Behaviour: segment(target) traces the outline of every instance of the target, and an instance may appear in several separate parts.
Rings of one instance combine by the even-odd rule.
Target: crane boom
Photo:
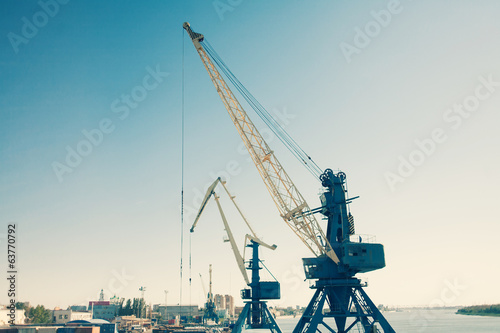
[[[241,273],[246,283],[250,283],[246,270],[244,260],[239,251],[237,246],[233,235],[219,201],[219,195],[218,197],[215,191],[215,188],[220,182],[226,190],[226,191],[249,227],[248,222],[239,209],[234,200],[234,197],[231,197],[226,187],[219,176],[212,184],[207,190],[207,191],[195,220],[189,232],[194,232],[196,226],[203,211],[207,204],[209,199],[213,196],[215,200],[224,225],[224,228],[228,236],[229,241],[231,245],[232,250]]]
[[[202,44],[204,36],[193,31],[187,21],[183,26],[188,33],[218,93],[222,101],[241,137],[269,192],[282,217],[287,224],[312,252],[317,256],[325,254],[336,263],[340,261],[332,249],[322,229],[305,200],[296,187],[274,154],[224,80],[205,50]]]
[[[189,232],[194,232],[202,213],[204,210],[210,198],[213,196],[216,203],[223,222],[224,228],[226,232],[238,266],[246,283],[249,284],[250,282],[245,266],[244,255],[242,256],[236,244],[236,242],[219,200],[219,197],[215,191],[215,187],[219,184],[221,184],[242,218],[250,230],[252,235],[247,234],[245,238],[244,249],[246,248],[247,240],[251,240],[263,246],[272,250],[275,250],[277,246],[273,244],[272,246],[259,239],[246,218],[235,201],[235,196],[231,195],[224,181],[219,177],[208,187],[207,191],[195,220]]]
[[[199,275],[201,282],[202,287],[204,295],[207,295],[208,298],[208,294],[207,294],[205,286],[201,273],[199,273]]]
[[[239,268],[246,283],[246,285],[250,283],[246,270],[243,258],[238,250],[235,240],[226,218],[219,201],[219,197],[214,193],[214,198],[216,202],[221,216],[223,221],[224,227],[228,235],[229,241]]]

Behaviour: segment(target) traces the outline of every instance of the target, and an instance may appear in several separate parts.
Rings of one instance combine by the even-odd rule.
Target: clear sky
[[[208,264],[213,264],[213,292],[238,296],[244,284],[235,264],[214,202],[210,203],[194,234],[188,232],[204,190],[221,174],[259,235],[278,246],[277,251],[261,250],[267,266],[281,283],[283,299],[271,305],[306,305],[313,293],[305,280],[300,258],[311,255],[280,217],[255,168],[241,148],[240,139],[181,23],[188,20],[195,31],[203,33],[234,73],[322,168],[339,169],[347,173],[350,196],[361,196],[351,206],[358,234],[373,234],[385,247],[387,268],[362,276],[369,281],[368,293],[376,304],[415,305],[499,303],[500,291],[493,283],[500,274],[499,151],[500,95],[500,4],[496,1],[204,1],[0,1],[0,237],[1,245],[0,266],[6,272],[6,235],[9,222],[17,225],[18,300],[51,307],[81,304],[96,298],[103,287],[107,296],[140,297],[139,287],[145,286],[147,302],[163,304],[168,289],[168,304],[204,303],[199,273],[208,285]],[[319,205],[320,184],[271,136],[267,137],[270,145],[313,209]],[[185,90],[184,223],[182,302],[180,290],[181,226],[181,125],[183,81]],[[245,231],[225,196],[221,199],[240,245]],[[7,303],[7,281],[0,282],[0,303]],[[250,113],[259,129],[263,123]]]

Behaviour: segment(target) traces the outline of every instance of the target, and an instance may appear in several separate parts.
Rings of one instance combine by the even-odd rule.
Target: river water
[[[443,310],[425,310],[421,309],[401,312],[384,312],[383,314],[397,333],[440,333],[447,332],[460,333],[464,332],[473,333],[500,333],[500,317],[467,316],[455,314],[456,310],[445,309]],[[278,316],[277,321],[283,333],[291,333],[299,318],[279,318]],[[334,328],[333,319],[328,319],[326,322]],[[323,327],[319,327],[322,332],[326,332]],[[350,331],[353,332],[358,332],[357,328]],[[247,332],[256,332],[256,330],[249,331]]]

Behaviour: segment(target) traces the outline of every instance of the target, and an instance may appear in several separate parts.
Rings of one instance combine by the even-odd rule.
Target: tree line
[[[457,311],[458,314],[469,315],[474,315],[495,316],[500,316],[500,304],[495,304],[497,305],[482,305],[472,306],[461,308]]]
[[[34,307],[26,305],[26,303],[18,302],[16,305],[16,309],[20,309],[25,311],[25,316],[28,322],[28,323],[39,324],[44,324],[52,322],[52,311],[46,308],[42,305],[38,305]]]
[[[144,299],[140,298],[135,298],[132,300],[130,299],[126,300],[122,298],[117,308],[116,314],[119,316],[125,316],[134,315],[139,318],[146,318],[146,305]]]

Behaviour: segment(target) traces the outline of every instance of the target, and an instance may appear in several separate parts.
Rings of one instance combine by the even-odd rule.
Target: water
[[[465,332],[472,333],[500,333],[500,317],[467,316],[455,314],[456,310],[444,309],[446,310],[415,310],[400,312],[384,312],[384,316],[398,333],[440,333],[447,332],[460,333]],[[279,318],[278,316],[277,321],[283,333],[291,333],[299,318]],[[327,323],[329,326],[333,319],[328,319]],[[323,327],[319,327],[322,332],[326,332]],[[358,332],[355,328],[350,332]],[[335,327],[333,323],[330,326]]]

